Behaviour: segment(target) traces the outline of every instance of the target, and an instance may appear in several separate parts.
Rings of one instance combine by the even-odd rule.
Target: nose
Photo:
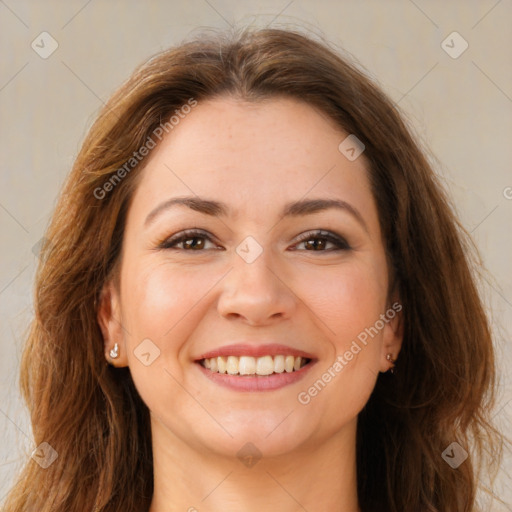
[[[297,306],[297,297],[293,292],[290,280],[276,265],[272,265],[270,250],[264,250],[257,259],[249,263],[235,253],[233,259],[233,268],[222,281],[223,286],[217,306],[219,314],[228,319],[241,319],[249,325],[267,325],[290,318],[293,314]]]

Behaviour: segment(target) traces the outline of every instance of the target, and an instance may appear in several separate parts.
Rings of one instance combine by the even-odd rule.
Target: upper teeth
[[[203,359],[201,362],[204,367],[209,369],[213,372],[244,375],[269,375],[273,373],[291,372],[298,370],[307,363],[307,359],[299,357],[279,355],[273,356],[268,355],[261,357],[243,356],[239,357],[235,356],[222,356]]]

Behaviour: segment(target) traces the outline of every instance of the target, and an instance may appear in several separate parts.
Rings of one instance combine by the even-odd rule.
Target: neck
[[[225,512],[258,512],[271,509],[289,512],[326,510],[344,512],[360,512],[357,496],[356,461],[355,449],[356,420],[341,431],[324,442],[300,447],[291,452],[277,456],[259,458],[240,460],[236,453],[224,456],[208,451],[201,447],[196,448],[178,438],[157,420],[152,417],[152,430],[154,469],[154,492],[150,512],[212,512],[221,510]]]

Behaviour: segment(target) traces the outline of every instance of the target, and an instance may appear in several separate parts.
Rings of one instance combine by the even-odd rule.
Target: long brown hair
[[[176,111],[188,103],[227,94],[250,101],[282,96],[298,98],[318,108],[348,133],[354,134],[364,143],[369,172],[389,259],[403,307],[404,338],[395,376],[380,373],[372,396],[359,416],[357,438],[358,495],[362,511],[397,512],[468,512],[474,510],[480,466],[490,469],[490,459],[498,463],[502,440],[490,421],[495,389],[495,364],[490,327],[477,291],[474,271],[480,264],[468,236],[458,221],[432,169],[395,106],[354,64],[332,51],[326,44],[292,31],[264,29],[200,37],[158,54],[138,68],[110,99],[88,133],[62,193],[46,235],[35,283],[35,315],[22,360],[20,385],[30,410],[35,443],[48,442],[59,457],[45,470],[30,459],[7,500],[5,511],[71,512],[89,510],[120,512],[149,510],[153,487],[151,437],[148,410],[135,389],[128,368],[117,369],[105,364],[103,339],[97,321],[97,303],[103,284],[117,272],[126,214],[143,163],[126,167],[132,157]],[[455,470],[443,460],[442,452],[455,441],[469,453],[469,458]]]

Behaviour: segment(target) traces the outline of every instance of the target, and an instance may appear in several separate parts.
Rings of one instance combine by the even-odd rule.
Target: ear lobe
[[[401,303],[396,299],[387,310],[385,315],[388,320],[384,328],[381,355],[381,371],[384,372],[388,371],[392,366],[388,358],[388,353],[395,362],[399,357],[399,355],[402,345],[404,330],[404,323]]]
[[[117,367],[127,366],[127,361],[122,326],[120,321],[121,317],[121,307],[119,293],[111,280],[103,286],[99,299],[99,304],[97,312],[97,320],[103,336],[105,357],[109,363]],[[114,360],[110,355],[110,351],[116,342],[119,346],[119,356]]]

